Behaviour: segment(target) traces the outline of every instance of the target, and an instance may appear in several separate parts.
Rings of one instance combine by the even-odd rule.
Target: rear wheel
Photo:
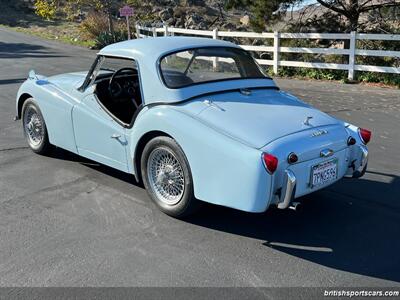
[[[192,178],[188,162],[180,146],[170,137],[161,136],[151,140],[144,148],[141,160],[141,169],[144,185],[150,197],[153,201],[162,211],[171,216],[178,218],[184,217],[194,212],[199,207],[199,202],[194,198]]]
[[[36,153],[40,154],[44,154],[49,151],[51,145],[50,144],[48,139],[48,135],[46,125],[42,114],[38,106],[33,98],[28,98],[24,103],[22,109],[22,118],[24,134],[28,144],[31,149]]]

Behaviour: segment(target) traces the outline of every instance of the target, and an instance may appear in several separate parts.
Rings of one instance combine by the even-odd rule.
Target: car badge
[[[328,133],[328,131],[326,130],[316,130],[318,131],[314,131],[311,135],[311,137],[317,137]]]
[[[308,122],[314,117],[310,116],[307,116],[305,120],[303,122],[304,125],[309,126],[313,126]]]
[[[334,151],[331,149],[325,149],[321,151],[320,154],[321,157],[328,157],[332,155],[333,155]]]

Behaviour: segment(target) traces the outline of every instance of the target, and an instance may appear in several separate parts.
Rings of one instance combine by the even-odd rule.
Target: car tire
[[[33,98],[28,98],[24,103],[22,109],[22,118],[23,128],[24,134],[28,144],[32,151],[38,154],[47,154],[51,147],[50,141],[49,143],[47,128],[43,116],[39,107]]]
[[[141,159],[141,171],[144,185],[151,199],[161,211],[175,218],[183,218],[193,213],[199,208],[200,204],[198,200],[194,198],[193,182],[189,164],[184,153],[181,148],[174,139],[164,136],[159,136],[149,141],[143,151]]]

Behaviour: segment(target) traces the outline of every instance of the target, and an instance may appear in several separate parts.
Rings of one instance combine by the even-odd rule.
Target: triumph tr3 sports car
[[[371,132],[334,118],[314,108],[278,88],[272,79],[266,75],[249,52],[230,42],[203,38],[179,37],[159,37],[125,41],[101,49],[89,71],[45,77],[31,71],[28,78],[19,89],[16,101],[16,119],[21,119],[28,146],[36,153],[45,153],[54,145],[95,161],[134,175],[138,181],[143,183],[154,203],[164,212],[175,217],[182,217],[194,211],[202,201],[250,212],[263,212],[273,205],[283,209],[296,206],[294,199],[326,187],[345,176],[360,177],[366,172],[368,156],[367,144],[371,137]]]

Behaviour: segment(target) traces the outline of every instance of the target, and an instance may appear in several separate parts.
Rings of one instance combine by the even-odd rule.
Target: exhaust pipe
[[[292,202],[290,206],[288,208],[293,210],[296,211],[300,211],[302,207],[301,203],[299,202]]]

